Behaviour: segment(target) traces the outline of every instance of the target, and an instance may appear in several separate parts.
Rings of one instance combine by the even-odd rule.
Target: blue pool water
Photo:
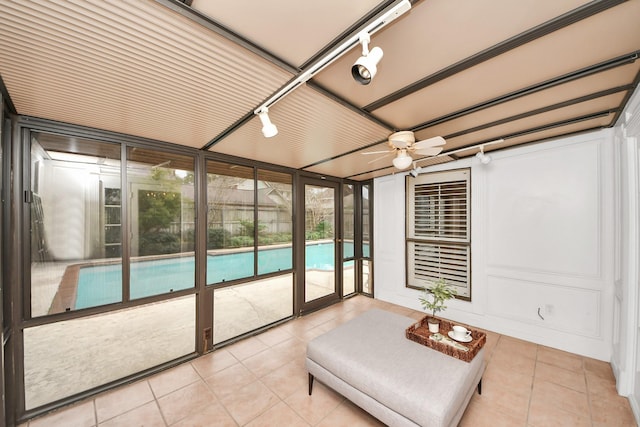
[[[194,287],[195,277],[195,269],[194,256],[152,260],[132,263],[130,267],[130,285],[131,300]],[[91,307],[122,301],[122,271],[121,264],[88,266],[80,269],[77,287],[76,309]],[[212,284],[253,276],[254,251],[247,251],[207,256],[207,283]],[[292,248],[289,246],[258,251],[258,275],[292,269]],[[329,271],[334,270],[334,243],[306,245],[305,263],[307,269],[325,270]]]

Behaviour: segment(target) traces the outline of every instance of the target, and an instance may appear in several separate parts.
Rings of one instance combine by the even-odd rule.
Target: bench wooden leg
[[[311,395],[312,395],[312,391],[314,379],[314,377],[313,375],[309,373],[308,376],[308,394]]]
[[[481,396],[482,388],[482,377],[479,382],[477,388],[479,396],[480,394]]]

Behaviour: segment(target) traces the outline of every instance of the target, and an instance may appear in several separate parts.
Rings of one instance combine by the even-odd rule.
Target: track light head
[[[483,165],[487,165],[491,161],[491,157],[487,155],[484,154],[484,150],[483,146],[480,146],[480,150],[476,155],[476,156],[480,161]]]
[[[370,37],[368,33],[364,33],[360,35],[359,40],[362,45],[362,54],[354,64],[351,70],[353,78],[359,83],[363,85],[368,85],[375,76],[377,72],[377,66],[383,56],[383,52],[381,48],[375,47],[370,50],[367,48],[370,41]]]
[[[410,175],[415,178],[422,172],[422,167],[418,166],[416,167],[414,162],[414,168],[410,171]]]
[[[398,151],[397,155],[392,162],[394,166],[398,169],[402,170],[407,168],[411,165],[413,161],[412,157],[408,154],[406,149],[402,149]]]
[[[268,115],[268,108],[265,107],[258,112],[258,116],[263,126],[262,131],[265,138],[270,138],[278,134],[278,130],[276,126],[272,123]]]

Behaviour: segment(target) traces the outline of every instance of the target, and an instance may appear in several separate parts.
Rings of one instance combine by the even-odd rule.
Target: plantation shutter
[[[407,263],[407,286],[412,287],[430,287],[432,283],[442,278],[450,285],[455,287],[459,297],[470,298],[470,277],[469,273],[470,257],[470,226],[469,222],[470,192],[469,169],[418,175],[416,178],[407,178]]]

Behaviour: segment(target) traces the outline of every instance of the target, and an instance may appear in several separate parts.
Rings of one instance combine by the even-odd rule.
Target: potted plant
[[[457,293],[454,288],[446,284],[445,280],[441,278],[430,287],[424,287],[421,295],[419,298],[420,302],[425,310],[430,310],[433,316],[427,319],[430,333],[439,333],[439,319],[436,318],[436,313],[442,311],[447,308],[444,303],[449,299],[453,298]]]

